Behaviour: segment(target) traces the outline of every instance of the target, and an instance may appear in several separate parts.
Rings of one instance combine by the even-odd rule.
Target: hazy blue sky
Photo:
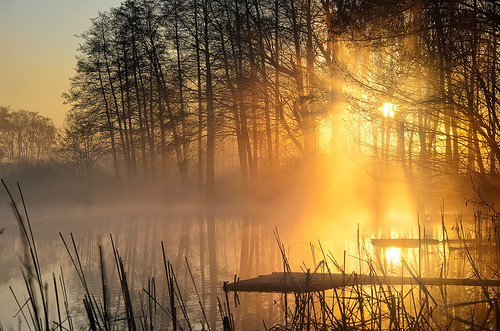
[[[90,25],[90,19],[97,16],[98,11],[106,11],[120,4],[121,0],[0,0],[0,105],[9,106],[13,109],[22,108],[38,112],[46,116],[53,118],[56,125],[61,125],[69,106],[63,104],[62,93],[67,90],[69,85],[68,80],[73,74],[73,70],[76,62],[75,57],[79,41],[75,36],[87,30]]]

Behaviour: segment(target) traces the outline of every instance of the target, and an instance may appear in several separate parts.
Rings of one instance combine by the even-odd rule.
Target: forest
[[[35,112],[24,110],[13,111],[8,107],[0,106],[0,162],[4,164],[38,163],[50,160],[55,156],[57,137],[57,130],[51,119],[43,116]]]
[[[310,166],[323,159],[336,160],[362,156],[367,169],[380,174],[380,164],[391,167],[407,179],[430,178],[444,174],[464,179],[471,175],[494,186],[500,160],[498,106],[498,52],[499,9],[496,1],[405,1],[289,0],[258,1],[198,0],[189,1],[129,0],[92,19],[90,28],[81,34],[75,70],[70,89],[62,95],[72,108],[58,133],[49,120],[29,112],[2,110],[3,136],[2,160],[7,163],[53,159],[72,164],[83,177],[102,170],[117,182],[132,188],[137,183],[161,183],[165,177],[210,196],[215,194],[217,178],[229,177],[232,185],[248,191],[275,178],[285,169]],[[31,123],[32,132],[24,133],[17,129],[21,123]]]

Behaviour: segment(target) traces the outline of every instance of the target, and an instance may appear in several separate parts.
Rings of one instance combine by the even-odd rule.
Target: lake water
[[[156,206],[109,206],[101,205],[62,206],[51,208],[33,206],[29,212],[44,283],[49,283],[49,297],[54,297],[53,273],[59,285],[62,268],[69,300],[70,312],[75,326],[85,325],[83,304],[84,290],[59,233],[63,235],[74,257],[70,234],[73,234],[83,269],[92,292],[101,293],[99,246],[103,249],[107,277],[111,284],[109,291],[118,298],[120,292],[110,237],[111,233],[116,248],[123,260],[130,287],[138,298],[141,291],[148,288],[148,279],[155,277],[157,282],[165,282],[165,271],[160,242],[164,243],[166,259],[173,265],[185,301],[195,320],[200,319],[200,309],[186,265],[185,258],[189,261],[200,296],[209,313],[211,284],[209,278],[210,272],[207,239],[207,223],[200,207]],[[25,323],[20,313],[14,318],[19,309],[9,287],[10,285],[21,304],[26,300],[27,294],[20,268],[24,253],[19,227],[12,211],[8,206],[1,209],[1,227],[4,231],[0,238],[0,259],[2,267],[0,274],[0,320],[6,330],[18,328],[18,323],[25,330]],[[223,281],[232,281],[235,274],[240,274],[242,233],[249,224],[234,212],[235,207],[225,206],[214,211],[216,233],[217,293],[222,299],[223,295],[221,290]],[[251,225],[247,245],[249,258],[252,262],[246,273],[250,275],[269,273],[278,268],[279,252],[273,238],[273,222],[265,226],[261,219],[258,226]],[[49,311],[51,322],[57,320],[55,300],[51,300]],[[200,325],[196,320],[193,325]],[[258,223],[252,219],[251,224]]]
[[[154,276],[158,289],[165,291],[157,296],[168,303],[166,280],[161,247],[164,242],[166,259],[172,263],[194,329],[201,329],[202,313],[184,258],[189,261],[200,297],[209,315],[211,290],[206,215],[208,209],[199,206],[135,205],[124,206],[100,204],[96,205],[68,205],[49,208],[45,206],[33,206],[28,209],[38,252],[44,282],[48,283],[50,324],[58,319],[54,297],[53,272],[59,285],[62,270],[67,290],[70,312],[76,329],[87,324],[83,303],[84,289],[59,234],[60,232],[69,244],[72,233],[91,292],[101,295],[99,245],[103,248],[106,274],[113,303],[119,302],[121,296],[110,238],[111,233],[115,246],[123,260],[130,288],[138,306],[150,279]],[[321,245],[325,252],[330,252],[347,271],[360,271],[358,256],[368,254],[380,256],[388,271],[398,274],[401,269],[399,258],[403,257],[414,266],[419,255],[416,249],[382,248],[376,249],[370,243],[371,238],[419,238],[416,219],[411,226],[370,224],[361,224],[360,231],[354,221],[347,224],[332,221],[319,229],[318,222],[302,220],[303,215],[294,215],[256,208],[230,205],[218,205],[209,210],[215,217],[217,279],[215,291],[224,303],[223,281],[232,281],[235,274],[244,278],[284,270],[274,232],[277,227],[291,267],[296,271],[311,269],[323,258],[317,239],[321,240]],[[20,268],[24,253],[19,227],[12,211],[7,205],[0,209],[0,226],[4,231],[0,238],[0,306],[0,320],[4,329],[28,329],[21,314],[14,317],[19,310],[9,287],[10,285],[21,304],[26,300],[27,294]],[[237,315],[236,323],[261,329],[264,318],[268,327],[281,321],[275,294],[243,294],[241,306],[232,312]],[[459,251],[449,252],[449,276],[466,276],[468,271],[460,268],[463,258]],[[439,239],[443,237],[441,225],[433,220],[420,219],[420,225],[426,225],[426,237]],[[427,249],[427,266],[442,260],[442,250]],[[440,271],[427,267],[426,276],[436,277]],[[455,222],[449,218],[446,226],[452,226]],[[242,256],[248,262],[241,268]],[[317,231],[306,230],[313,226]]]

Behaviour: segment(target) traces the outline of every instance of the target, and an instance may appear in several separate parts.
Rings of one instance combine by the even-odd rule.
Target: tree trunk
[[[212,81],[211,62],[209,35],[209,14],[210,0],[203,0],[204,44],[206,79],[206,102],[207,122],[206,177],[206,183],[207,201],[210,202],[214,200],[215,196],[215,118]],[[210,318],[211,328],[215,330],[217,328],[216,324],[217,318],[217,301],[218,275],[216,253],[217,255],[216,240],[216,222],[214,213],[209,206],[207,213],[207,225],[208,247],[210,274],[211,293],[210,298]]]
[[[264,100],[265,126],[266,137],[267,155],[268,163],[267,167],[268,173],[273,169],[273,152],[272,139],[271,122],[269,100],[269,92],[267,72],[267,66],[265,61],[264,52],[265,54],[263,38],[264,33],[261,29],[261,20],[259,4],[258,0],[254,0],[254,5],[256,9],[257,21],[258,36],[260,59],[260,69],[262,73],[262,92]]]
[[[316,152],[316,144],[314,132],[315,129],[313,125],[314,120],[306,101],[303,75],[302,62],[300,50],[300,29],[297,16],[297,12],[295,6],[295,0],[290,0],[290,12],[292,20],[293,41],[295,49],[295,63],[293,63],[294,69],[294,78],[296,83],[298,98],[297,103],[295,106],[300,117],[296,117],[302,132],[304,150],[304,156],[306,160],[313,158]]]
[[[111,120],[111,116],[108,102],[104,86],[101,72],[99,59],[98,58],[97,63],[98,77],[100,85],[100,89],[102,94],[105,105],[107,125],[110,136],[112,154],[113,156],[113,160],[115,179],[120,183],[120,174],[118,161],[116,148],[114,134],[114,128]]]
[[[186,187],[188,181],[187,156],[189,144],[188,141],[186,125],[186,118],[183,91],[183,79],[181,67],[181,60],[179,39],[178,26],[178,8],[179,4],[177,1],[174,5],[175,9],[175,38],[177,61],[177,69],[179,88],[180,118],[181,116],[181,132],[182,148],[180,158],[180,168],[181,180]]]

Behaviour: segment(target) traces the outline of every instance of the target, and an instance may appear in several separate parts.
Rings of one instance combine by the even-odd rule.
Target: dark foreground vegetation
[[[459,215],[450,231],[445,227],[443,214],[441,240],[430,239],[423,226],[415,240],[396,239],[392,244],[402,249],[400,261],[393,260],[384,247],[390,240],[385,239],[366,241],[358,234],[355,252],[349,252],[356,260],[354,268],[347,269],[346,252],[340,261],[330,252],[324,250],[321,244],[310,244],[313,265],[301,264],[306,282],[299,286],[287,255],[288,250],[276,230],[275,237],[282,260],[280,268],[292,283],[288,293],[280,290],[280,284],[275,284],[274,294],[251,294],[238,292],[239,277],[235,276],[229,293],[227,282],[217,284],[217,289],[209,294],[215,297],[216,309],[206,309],[205,297],[200,292],[199,274],[193,271],[188,259],[184,261],[189,277],[188,281],[179,280],[171,263],[166,258],[164,242],[161,242],[162,273],[141,282],[145,286],[139,289],[129,283],[137,265],[130,268],[115,246],[113,235],[109,236],[111,255],[99,244],[94,257],[97,267],[90,272],[78,250],[74,235],[59,235],[74,270],[60,270],[47,280],[42,273],[35,238],[22,192],[18,186],[18,203],[2,180],[12,204],[13,210],[19,224],[24,253],[21,268],[26,293],[16,293],[10,288],[18,307],[16,315],[31,330],[74,330],[79,329],[102,330],[217,330],[261,329],[272,330],[453,330],[469,329],[490,330],[498,329],[500,318],[498,285],[500,258],[500,232],[498,215],[475,213],[473,222],[464,222]],[[316,274],[342,280],[342,285],[314,290],[316,283],[308,283]],[[68,272],[76,273],[80,284],[77,288],[67,288],[65,280]],[[70,303],[67,294],[77,291],[77,308]],[[461,285],[449,285],[455,283],[452,279],[461,279]],[[264,316],[263,306],[269,307]],[[252,291],[267,291],[257,288]]]

